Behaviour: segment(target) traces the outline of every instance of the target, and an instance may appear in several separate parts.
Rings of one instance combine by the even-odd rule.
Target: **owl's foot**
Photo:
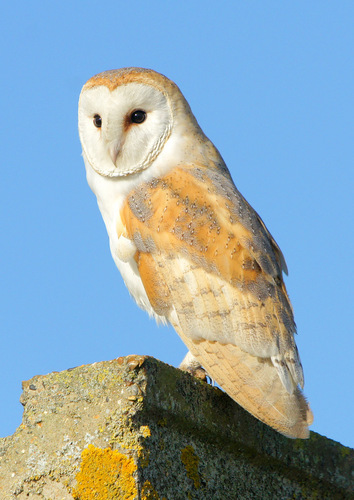
[[[189,373],[199,379],[208,382],[208,378],[212,383],[212,379],[209,376],[206,371],[201,365],[199,361],[194,357],[190,351],[189,351],[184,358],[182,362],[179,366],[179,370],[180,369]]]

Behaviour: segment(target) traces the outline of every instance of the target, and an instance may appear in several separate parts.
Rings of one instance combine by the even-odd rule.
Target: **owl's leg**
[[[190,373],[194,376],[202,380],[207,381],[207,377],[209,377],[210,378],[205,370],[197,359],[189,350],[179,367],[181,370],[186,371]]]

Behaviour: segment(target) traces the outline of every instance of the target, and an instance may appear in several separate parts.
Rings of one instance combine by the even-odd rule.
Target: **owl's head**
[[[101,175],[108,177],[121,177],[141,171],[150,166],[160,153],[176,127],[199,129],[187,103],[179,89],[172,81],[155,71],[138,68],[125,68],[118,70],[106,71],[91,78],[83,87],[79,101],[79,132],[84,155],[93,169]]]

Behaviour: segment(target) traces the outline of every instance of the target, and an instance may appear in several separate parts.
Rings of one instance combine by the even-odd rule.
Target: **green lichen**
[[[343,458],[350,455],[351,453],[351,449],[347,447],[343,446],[340,446],[340,453]]]
[[[160,500],[160,498],[158,494],[149,481],[145,481],[141,493],[141,500]]]
[[[139,457],[139,465],[143,468],[148,467],[150,458],[150,450],[146,449],[142,449],[139,453],[138,455]]]
[[[158,419],[157,425],[162,426],[160,427],[165,427],[167,424],[167,418],[163,418],[159,420]]]
[[[181,460],[185,467],[188,477],[193,481],[195,489],[199,489],[201,484],[198,469],[200,459],[196,454],[192,446],[188,445],[188,446],[181,450]]]

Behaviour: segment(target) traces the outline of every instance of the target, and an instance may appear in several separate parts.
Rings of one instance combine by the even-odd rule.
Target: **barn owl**
[[[130,293],[139,305],[158,321],[172,324],[189,350],[180,368],[194,371],[200,366],[232,398],[257,418],[288,437],[308,438],[308,427],[312,422],[312,413],[302,391],[304,381],[302,367],[294,338],[295,328],[292,309],[282,277],[282,271],[287,272],[283,255],[262,220],[237,190],[222,157],[200,128],[187,102],[175,83],[157,72],[140,68],[125,68],[101,73],[88,80],[81,92],[79,102],[79,131],[88,182],[96,197],[109,237],[111,253]]]

